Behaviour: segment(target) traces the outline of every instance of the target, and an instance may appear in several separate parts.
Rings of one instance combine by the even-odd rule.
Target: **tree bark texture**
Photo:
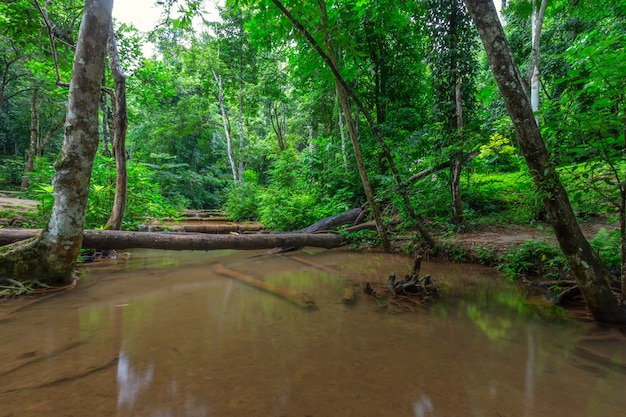
[[[492,0],[464,0],[478,30],[489,59],[491,68],[515,128],[519,144],[537,188],[541,194],[558,242],[591,313],[596,320],[607,323],[626,323],[626,307],[619,303],[609,287],[610,273],[600,260],[582,233],[576,219],[566,192],[555,168],[550,159],[536,122],[522,78],[505,36]]]
[[[126,136],[128,123],[126,97],[126,77],[120,64],[113,26],[109,27],[108,52],[111,70],[114,80],[115,86],[111,101],[113,105],[113,127],[112,131],[113,153],[116,165],[116,185],[113,206],[110,216],[104,228],[120,231],[126,207],[128,187],[128,178],[126,164]]]
[[[99,143],[98,124],[98,108],[105,57],[106,41],[110,24],[113,0],[88,0],[85,4],[75,55],[69,92],[68,110],[65,125],[65,138],[60,155],[55,164],[55,174],[53,179],[54,201],[49,221],[41,235],[34,240],[4,248],[0,257],[0,276],[8,276],[17,279],[37,279],[48,283],[68,282],[73,278],[74,264],[82,244],[82,235],[94,157]]]
[[[239,235],[232,234],[222,235],[212,235],[200,233],[174,233],[136,232],[105,230],[84,230],[84,236],[81,247],[100,250],[115,249],[135,249],[142,248],[172,250],[205,250],[228,249],[243,250],[270,249],[278,247],[303,247],[308,246],[326,248],[334,248],[344,245],[342,237],[333,233],[296,233],[249,234]],[[0,245],[5,245],[35,237],[39,234],[41,230],[31,229],[0,229]],[[77,259],[73,258],[72,266]]]

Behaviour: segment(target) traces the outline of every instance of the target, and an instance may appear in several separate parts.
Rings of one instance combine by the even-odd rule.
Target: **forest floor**
[[[15,198],[11,197],[12,193],[5,191],[0,191],[0,211],[8,211],[23,212],[36,211],[37,207],[40,203],[40,201]]]
[[[437,238],[438,240],[462,247],[469,251],[475,250],[479,248],[490,248],[498,254],[503,254],[508,252],[511,248],[522,245],[529,241],[534,241],[556,245],[557,243],[554,233],[549,223],[538,223],[534,225],[504,225],[504,224],[480,226],[475,227],[468,231],[451,234],[440,234]],[[600,218],[595,218],[592,220],[581,223],[581,228],[584,234],[589,240],[594,238],[600,229],[604,228],[609,232],[615,229],[617,225],[610,223],[604,219]]]

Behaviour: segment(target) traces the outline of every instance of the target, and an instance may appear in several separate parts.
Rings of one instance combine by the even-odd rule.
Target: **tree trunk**
[[[351,113],[348,97],[344,87],[340,81],[335,77],[337,91],[352,144],[359,173],[372,215],[376,224],[378,234],[381,240],[382,247],[386,251],[390,251],[390,242],[376,202],[374,193],[363,161],[360,144],[357,137]],[[337,63],[336,56],[329,37],[325,36],[325,41],[331,63],[337,69]],[[321,10],[323,23],[327,26],[327,15],[324,0],[318,0]]]
[[[222,80],[220,75],[216,71],[212,64],[211,66],[211,71],[218,87],[218,104],[220,109],[224,133],[227,145],[227,152],[232,173],[234,183],[238,183],[237,165],[236,165],[233,151],[232,140],[230,133],[229,123],[224,101]]]
[[[452,159],[450,173],[451,171],[451,178],[452,212],[453,216],[452,217],[454,223],[459,227],[463,222],[463,215],[461,195],[460,184],[460,180],[463,160],[463,156],[461,152],[457,152]],[[462,108],[461,80],[457,69],[455,88],[456,120],[457,138],[459,146],[462,144],[464,137],[464,122]]]
[[[409,217],[415,220],[420,234],[427,243],[432,246],[435,242],[430,235],[423,227],[424,220],[416,214],[408,196],[390,151],[383,139],[381,134],[369,112],[355,93],[350,88],[339,72],[335,61],[327,54],[313,37],[307,30],[290,12],[279,0],[271,0],[287,18],[293,23],[296,28],[302,32],[307,40],[320,56],[325,61],[332,73],[339,88],[339,92],[352,99],[367,121],[375,137],[379,143],[397,184],[399,192],[407,210]],[[357,123],[352,122],[354,135],[358,141],[357,127]],[[318,3],[322,6],[324,0],[319,0]],[[346,123],[348,123],[348,117],[346,114]],[[353,118],[358,121],[357,117]],[[346,111],[344,108],[344,116]]]
[[[30,141],[26,164],[24,170],[20,187],[20,191],[26,191],[29,185],[28,174],[32,172],[34,168],[34,162],[37,145],[38,130],[37,128],[38,124],[37,99],[39,89],[35,87],[32,91],[30,110],[31,112],[30,135]]]
[[[116,184],[114,200],[112,210],[109,218],[104,227],[105,229],[120,230],[125,212],[127,198],[128,180],[126,164],[126,150],[125,146],[128,121],[126,99],[126,77],[120,64],[119,59],[113,26],[111,25],[109,29],[108,50],[111,71],[114,79],[115,87],[115,92],[111,95],[111,100],[113,107],[113,127],[112,131],[113,153],[116,165]]]
[[[547,4],[547,0],[542,0],[539,7],[535,1],[533,5],[532,16],[531,51],[531,56],[528,73],[529,73],[530,96],[531,106],[535,116],[535,120],[538,126],[539,124],[539,117],[538,113],[539,109],[540,66],[540,37]]]
[[[54,125],[49,130],[39,143],[38,142],[39,135],[38,118],[38,114],[36,102],[37,101],[38,89],[34,89],[33,92],[31,102],[31,115],[30,140],[29,149],[20,187],[20,191],[26,191],[29,185],[29,180],[28,175],[33,172],[35,159],[42,151],[54,133],[62,126],[65,121],[65,115]]]
[[[244,116],[244,104],[243,100],[244,96],[243,85],[243,65],[240,61],[240,71],[239,94],[239,139],[237,165],[238,176],[239,182],[243,183],[244,179],[244,164],[243,160],[245,141]]]
[[[336,88],[338,108],[338,124],[340,133],[341,141],[341,150],[344,164],[344,168],[345,172],[348,172],[348,163],[346,149],[346,139],[343,118],[343,113],[339,97],[339,91],[337,86]],[[355,130],[356,132],[356,127]]]
[[[65,138],[61,153],[55,164],[55,172],[53,183],[55,200],[49,221],[42,233],[36,239],[4,248],[0,257],[0,275],[20,279],[36,279],[47,283],[70,282],[73,278],[74,264],[80,250],[93,160],[99,143],[98,120],[98,110],[108,30],[111,23],[112,0],[88,0],[85,4],[74,61],[70,86],[67,117],[65,128]]]
[[[523,81],[505,36],[492,0],[465,0],[468,10],[472,16],[485,48],[494,75],[515,128],[519,144],[537,188],[542,194],[544,203],[561,249],[570,267],[572,275],[577,282],[593,316],[598,322],[626,324],[626,307],[619,303],[609,287],[610,273],[597,256],[582,233],[576,219],[566,192],[555,168],[551,162],[533,113]]]
[[[222,234],[218,235],[198,233],[171,233],[149,232],[136,232],[105,230],[84,230],[84,236],[81,247],[101,250],[114,249],[135,249],[142,248],[172,250],[208,250],[227,249],[244,250],[267,249],[282,247],[303,247],[308,246],[326,248],[330,249],[341,246],[345,243],[342,237],[334,233],[284,233],[234,234]],[[0,245],[6,245],[38,236],[41,231],[31,229],[0,229]],[[73,257],[72,262],[73,267],[76,257]]]

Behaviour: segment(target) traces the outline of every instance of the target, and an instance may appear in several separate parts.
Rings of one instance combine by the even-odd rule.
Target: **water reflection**
[[[510,287],[497,288],[492,271],[465,265],[423,263],[423,273],[429,273],[459,297],[449,297],[426,311],[397,315],[376,312],[375,302],[361,296],[353,306],[341,303],[341,291],[348,282],[384,280],[392,270],[398,274],[411,269],[411,260],[404,257],[321,250],[299,255],[339,270],[336,274],[313,269],[286,257],[251,257],[249,253],[225,253],[216,261],[232,269],[292,290],[307,291],[320,308],[307,312],[277,297],[215,274],[212,267],[217,255],[174,258],[177,268],[136,270],[102,274],[97,284],[23,309],[2,324],[0,376],[0,417],[85,415],[128,416],[218,416],[222,417],[307,416],[445,417],[450,416],[549,416],[553,417],[622,415],[626,402],[621,392],[626,384],[624,369],[579,354],[583,345],[618,364],[626,356],[624,344],[583,339],[594,326],[550,318],[528,304]],[[144,260],[136,256],[135,263],[148,265],[159,257],[152,253]]]
[[[534,390],[535,360],[535,354],[536,348],[533,335],[534,326],[531,324],[527,326],[527,354],[525,380],[525,399],[524,416],[530,417],[534,415]]]
[[[132,408],[139,393],[143,390],[148,390],[153,378],[153,367],[151,364],[146,371],[142,373],[133,370],[129,363],[129,356],[122,346],[118,360],[117,375],[118,391],[119,389],[118,400],[118,410],[123,407]]]
[[[414,403],[413,407],[414,415],[416,417],[422,417],[435,416],[434,411],[434,407],[429,396],[423,393],[421,397],[418,401]]]

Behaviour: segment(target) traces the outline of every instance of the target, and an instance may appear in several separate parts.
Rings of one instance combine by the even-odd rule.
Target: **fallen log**
[[[290,233],[312,233],[324,230],[328,230],[332,228],[346,224],[353,223],[358,218],[362,211],[360,208],[355,208],[355,209],[329,217],[323,219],[303,229],[298,230]]]
[[[234,270],[229,269],[220,264],[214,265],[214,271],[219,274],[235,279],[280,297],[304,309],[314,309],[316,306],[314,301],[310,299],[306,293],[292,291],[292,290],[276,286],[259,279],[255,278]]]
[[[171,233],[137,232],[105,230],[84,230],[82,247],[99,250],[145,248],[171,250],[202,250],[231,249],[242,250],[269,249],[278,247],[309,246],[331,249],[343,245],[343,240],[338,234],[283,233],[232,235],[213,235],[197,233]],[[31,238],[38,235],[42,230],[37,229],[0,229],[0,246]]]
[[[346,224],[354,223],[361,213],[362,211],[359,207],[346,212],[322,219],[306,228],[286,233],[292,233],[305,234],[314,233],[326,230],[330,230],[332,228]],[[278,254],[298,250],[302,248],[302,245],[290,245],[288,246],[282,245],[269,252],[272,254]]]
[[[205,233],[217,234],[224,233],[240,233],[252,231],[260,231],[262,228],[259,223],[249,224],[239,224],[235,223],[215,224],[200,223],[196,224],[166,225],[169,232],[182,232]]]

